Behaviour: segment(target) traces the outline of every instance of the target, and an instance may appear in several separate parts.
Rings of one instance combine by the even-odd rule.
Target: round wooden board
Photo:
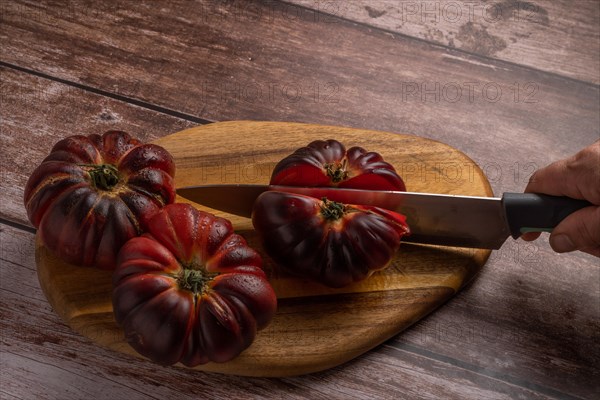
[[[236,359],[226,363],[211,363],[196,367],[200,370],[251,376],[285,376],[309,373],[333,367],[360,355],[400,332],[435,309],[451,297],[481,269],[492,251],[408,244],[404,243],[388,269],[374,274],[365,281],[340,289],[333,289],[284,275],[274,270],[268,257],[263,254],[267,272],[278,296],[278,312],[270,325],[258,334],[254,343]],[[490,185],[481,170],[466,155],[447,145],[415,136],[337,127],[289,123],[237,121],[204,125],[170,135],[156,141],[172,154],[176,162],[176,182],[178,187],[214,183],[268,183],[271,172],[278,160],[316,139],[337,139],[349,147],[357,145],[379,153],[394,166],[405,181],[409,191],[484,196],[492,196]],[[138,355],[124,340],[123,332],[115,323],[112,313],[110,272],[68,265],[55,258],[38,240],[36,255],[40,284],[52,307],[71,328],[101,345],[131,355]],[[262,252],[250,220],[194,205],[199,208],[230,219],[237,231],[247,239],[250,245]]]

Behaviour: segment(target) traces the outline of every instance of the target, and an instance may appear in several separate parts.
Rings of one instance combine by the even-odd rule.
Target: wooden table
[[[310,122],[407,133],[442,141],[463,151],[484,169],[496,193],[523,190],[533,170],[567,156],[599,138],[600,114],[600,7],[598,1],[391,1],[235,1],[101,2],[73,1],[3,1],[0,7],[1,131],[0,232],[1,260],[0,291],[0,399],[157,398],[597,398],[600,390],[600,270],[598,259],[584,254],[557,255],[549,248],[546,237],[532,243],[510,240],[493,255],[475,281],[435,313],[368,353],[339,367],[311,375],[280,379],[244,378],[161,367],[104,349],[71,331],[55,314],[41,292],[35,272],[34,233],[22,205],[23,188],[29,174],[58,139],[76,133],[99,133],[117,127],[148,141],[198,124],[241,119]],[[422,170],[422,180],[433,176]]]

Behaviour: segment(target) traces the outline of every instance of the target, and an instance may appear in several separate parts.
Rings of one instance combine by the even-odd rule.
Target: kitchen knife
[[[177,194],[196,203],[218,210],[250,218],[254,202],[264,191],[273,190],[301,194],[348,204],[372,205],[399,212],[407,216],[407,221],[412,233],[402,239],[408,242],[474,248],[499,249],[508,237],[518,238],[522,233],[530,231],[550,231],[568,215],[591,204],[584,200],[529,193],[506,193],[500,198],[390,191],[377,191],[353,189],[302,187],[267,185],[233,184],[229,185],[210,185],[183,187],[177,189]]]

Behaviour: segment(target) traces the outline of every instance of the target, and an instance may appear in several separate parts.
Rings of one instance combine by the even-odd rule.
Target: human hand
[[[554,251],[561,253],[579,250],[600,257],[600,139],[573,156],[553,163],[535,172],[530,179],[525,191],[560,196],[566,196],[577,199],[585,199],[594,205],[579,210],[566,217],[551,233],[549,242]],[[537,239],[541,233],[531,233],[523,234],[522,239],[529,241]]]

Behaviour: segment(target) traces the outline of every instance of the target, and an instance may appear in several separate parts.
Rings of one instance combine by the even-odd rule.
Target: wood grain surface
[[[594,60],[578,54],[556,63],[546,62],[549,52],[539,50],[558,40],[549,30],[565,26],[565,37],[571,38],[564,54],[577,54],[599,47],[600,22],[584,22],[598,13],[579,11],[598,1],[554,2],[529,1],[549,11],[550,27],[529,23],[531,49],[509,63],[499,56],[448,48],[433,39],[413,37],[359,21],[362,11],[374,1],[357,2],[356,14],[314,20],[315,11],[273,1],[198,1],[192,8],[181,2],[162,2],[160,8],[149,2],[28,1],[0,2],[0,197],[0,367],[0,398],[76,399],[81,398],[267,398],[596,398],[599,390],[600,352],[598,336],[600,273],[597,259],[578,253],[557,256],[548,245],[546,235],[534,243],[508,241],[501,250],[493,252],[477,279],[440,310],[357,359],[330,370],[301,377],[279,379],[241,378],[173,368],[163,369],[99,347],[66,327],[46,302],[36,279],[33,234],[21,204],[23,187],[30,173],[57,140],[75,132],[98,133],[115,126],[151,140],[204,122],[231,119],[253,119],[306,122],[410,133],[448,143],[468,155],[483,169],[495,193],[523,190],[532,172],[554,160],[569,156],[600,137],[599,86],[586,78],[572,79],[583,71],[599,74]],[[515,24],[501,22],[486,30],[509,41]],[[484,48],[490,37],[478,30],[473,35],[474,44]],[[451,82],[461,85],[463,95],[454,100]],[[494,82],[502,86],[502,97],[493,103]],[[469,96],[471,81],[477,84],[473,97]],[[546,73],[543,64],[559,68]],[[260,86],[262,97],[250,91]],[[486,83],[489,97],[481,95]],[[592,36],[579,35],[590,28]]]
[[[284,376],[304,374],[324,370],[348,361],[389,339],[426,315],[457,293],[482,267],[492,250],[470,249],[404,244],[387,269],[376,273],[367,279],[336,290],[310,281],[292,277],[279,271],[264,252],[250,219],[218,212],[196,205],[200,209],[231,219],[236,231],[244,236],[250,245],[262,254],[268,277],[278,297],[278,311],[273,321],[241,356],[227,363],[209,363],[195,368],[201,370],[249,376]],[[469,166],[473,174],[457,179],[449,179],[441,168],[436,170],[436,184],[426,184],[417,177],[404,176],[408,191],[484,196],[492,195],[490,186],[482,172],[467,156],[444,144],[414,136],[336,127],[302,124],[240,121],[210,124],[166,136],[156,141],[173,155],[176,166],[176,182],[178,187],[203,184],[250,183],[268,183],[274,166],[279,160],[315,140],[336,139],[348,147],[359,146],[378,152],[399,171],[403,164],[416,163],[433,171],[439,164]],[[38,242],[37,249],[38,276],[43,290],[53,308],[70,327],[101,345],[130,354],[137,353],[125,342],[123,332],[114,322],[111,299],[112,285],[110,272],[80,268],[63,263]],[[389,148],[402,149],[392,153]]]
[[[521,65],[596,84],[600,83],[600,48],[597,44],[598,37],[597,24],[600,17],[600,6],[596,0],[551,0],[521,1],[507,0],[490,2],[480,1],[456,1],[452,0],[422,1],[374,0],[369,1],[287,0],[291,4],[286,13],[292,15],[302,13],[292,5],[302,6],[314,12],[314,18],[333,22],[335,17],[340,17],[378,28],[464,51],[468,53]]]

